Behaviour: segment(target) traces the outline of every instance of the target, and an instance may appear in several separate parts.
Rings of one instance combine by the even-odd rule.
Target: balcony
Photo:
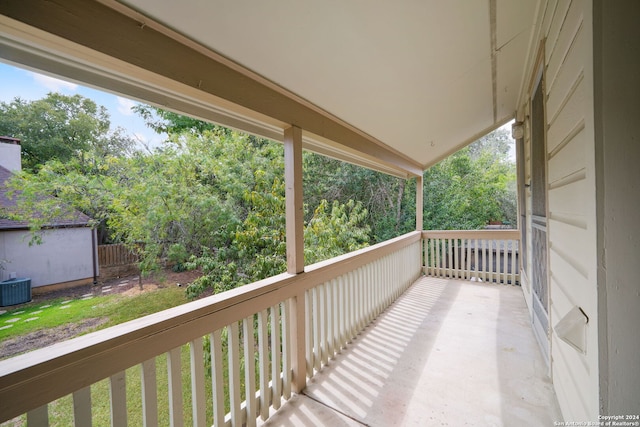
[[[0,422],[26,416],[29,426],[58,425],[60,413],[72,413],[75,425],[155,425],[160,424],[205,426],[250,425],[447,425],[549,425],[560,418],[544,363],[535,342],[520,287],[500,283],[516,283],[517,232],[484,232],[467,235],[451,233],[413,232],[387,242],[308,267],[299,275],[284,274],[14,358],[0,363]],[[110,420],[96,420],[94,407],[107,404]],[[108,388],[108,398],[96,399],[100,387]]]

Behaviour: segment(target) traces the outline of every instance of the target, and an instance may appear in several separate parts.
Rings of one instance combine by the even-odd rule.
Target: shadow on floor
[[[554,396],[530,327],[527,321],[527,311],[520,287],[422,277],[310,381],[304,392],[285,405],[266,425],[291,426],[427,426],[431,425],[530,426],[552,425],[557,416]]]

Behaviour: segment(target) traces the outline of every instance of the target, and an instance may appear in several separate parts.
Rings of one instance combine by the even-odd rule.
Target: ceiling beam
[[[210,95],[220,100],[224,110],[243,117],[255,113],[252,121],[264,117],[273,126],[285,128],[294,125],[322,139],[333,141],[347,148],[414,175],[423,173],[420,165],[380,141],[269,81],[138,13],[112,0],[22,0],[15,2],[0,2],[0,14],[130,65],[128,79],[134,80],[141,75],[137,70],[148,72],[180,84],[189,90]],[[79,62],[86,61],[91,62],[93,57],[73,59]],[[145,100],[145,94],[133,92],[133,96]],[[102,85],[106,81],[94,82],[88,84]],[[176,110],[182,110],[183,105],[178,104]],[[105,87],[118,92],[119,88]]]

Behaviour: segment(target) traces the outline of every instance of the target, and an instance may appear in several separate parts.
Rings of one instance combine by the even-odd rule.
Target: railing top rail
[[[502,230],[428,230],[422,232],[422,238],[438,238],[467,239],[482,239],[505,240],[520,240],[520,231],[516,229],[504,229]]]
[[[199,300],[79,337],[0,362],[0,401],[8,404],[0,406],[0,419],[8,419],[56,398],[87,386],[144,361],[287,299],[299,295],[318,284],[331,280],[420,240],[421,232],[412,232],[388,241],[309,266],[304,273],[293,275],[285,273]],[[34,396],[33,392],[35,383],[54,385],[56,397],[51,398],[53,390],[44,388]],[[30,402],[20,398],[26,390],[30,391]],[[82,371],[82,375],[71,375]]]

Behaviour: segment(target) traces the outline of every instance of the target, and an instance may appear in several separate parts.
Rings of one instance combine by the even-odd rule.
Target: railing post
[[[292,377],[293,391],[300,394],[306,386],[306,345],[305,322],[306,315],[305,310],[305,294],[303,290],[289,300],[290,308],[290,331],[293,338],[292,353]]]

